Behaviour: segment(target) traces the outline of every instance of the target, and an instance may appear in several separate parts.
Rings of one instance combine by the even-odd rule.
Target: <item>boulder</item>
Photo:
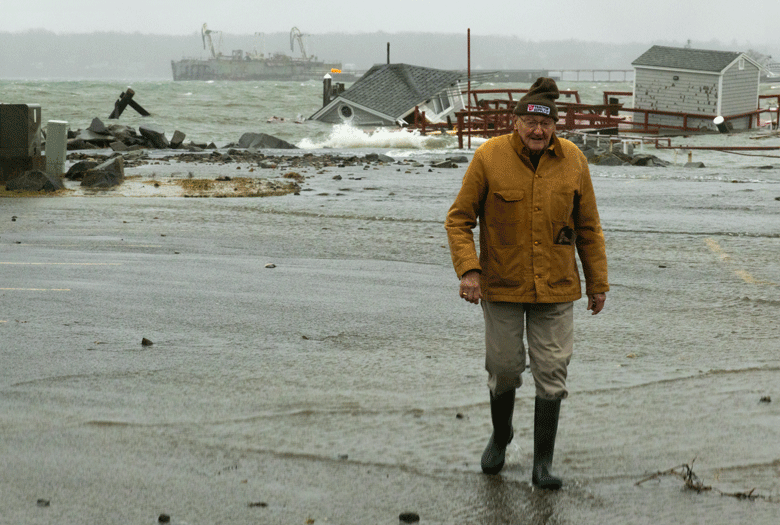
[[[81,180],[83,177],[85,172],[98,166],[100,164],[95,161],[80,161],[71,166],[65,175],[66,178],[70,180]]]
[[[249,149],[249,148],[260,149],[298,149],[298,147],[283,140],[264,133],[253,133],[249,132],[243,134],[239,140],[238,147]]]
[[[73,140],[86,142],[94,145],[106,147],[108,143],[114,140],[110,135],[105,135],[96,133],[88,129],[84,130],[78,130]]]
[[[7,182],[6,187],[6,191],[24,191],[37,192],[42,190],[50,192],[55,191],[60,189],[64,189],[64,185],[58,177],[53,177],[42,171],[34,170],[25,173]]]
[[[653,155],[645,154],[640,154],[633,157],[631,161],[631,165],[638,166],[654,167],[656,166],[665,167],[669,165],[669,163]]]
[[[124,161],[121,155],[112,158],[101,164],[85,172],[82,179],[81,186],[86,187],[100,189],[105,189],[112,188],[121,184],[124,179]]]
[[[151,125],[143,125],[138,128],[141,136],[147,140],[153,148],[164,149],[168,148],[170,144],[163,129],[157,126]]]
[[[90,125],[87,129],[92,132],[101,135],[106,135],[111,134],[109,130],[99,118],[94,118]]]
[[[436,168],[457,168],[459,167],[457,163],[452,161],[441,161],[439,162],[435,162],[431,164],[431,167]]]
[[[449,160],[453,162],[460,163],[468,163],[469,161],[468,157],[464,156],[458,156],[454,157],[449,157],[445,160]]]
[[[608,154],[601,157],[596,163],[597,165],[602,166],[621,166],[629,164],[617,156],[613,154]]]
[[[185,140],[186,136],[182,131],[176,130],[173,135],[170,141],[170,147],[176,149],[180,148]]]

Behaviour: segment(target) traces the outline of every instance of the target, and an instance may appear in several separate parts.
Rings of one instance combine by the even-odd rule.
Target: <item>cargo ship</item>
[[[215,50],[212,34],[217,32],[208,29],[205,23],[201,30],[203,46],[211,55],[207,58],[186,58],[171,62],[174,81],[200,80],[287,80],[295,81],[320,80],[327,74],[338,74],[343,77],[341,71],[342,63],[318,61],[317,58],[306,54],[301,32],[294,26],[290,33],[290,46],[292,51],[297,40],[301,53],[301,57],[294,57],[279,53],[268,55],[240,50],[233,50],[229,57]]]

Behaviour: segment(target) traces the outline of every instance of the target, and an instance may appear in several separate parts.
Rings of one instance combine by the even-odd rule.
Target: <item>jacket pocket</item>
[[[524,191],[520,190],[506,190],[494,192],[495,200],[494,205],[495,215],[494,219],[498,222],[503,223],[512,223],[519,222],[522,218],[522,202],[524,199]]]
[[[516,288],[523,284],[523,259],[521,250],[516,246],[491,246],[488,252],[488,268],[486,272],[486,278],[488,287],[493,291],[501,289]]]
[[[516,245],[520,244],[520,228],[524,226],[524,192],[520,190],[495,191],[492,206],[492,211],[489,221],[493,244],[502,245]]]
[[[551,288],[555,288],[561,291],[576,293],[580,291],[580,284],[579,273],[577,267],[575,253],[575,247],[571,245],[554,245],[551,246],[550,257],[550,266],[548,283]]]

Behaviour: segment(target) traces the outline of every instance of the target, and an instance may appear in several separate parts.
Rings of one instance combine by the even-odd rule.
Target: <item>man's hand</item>
[[[481,298],[480,275],[480,271],[472,270],[463,275],[460,282],[459,293],[460,297],[469,302],[478,305]]]
[[[588,295],[588,303],[587,310],[592,310],[592,315],[596,315],[603,309],[606,299],[606,293],[599,293],[597,294],[592,294]]]

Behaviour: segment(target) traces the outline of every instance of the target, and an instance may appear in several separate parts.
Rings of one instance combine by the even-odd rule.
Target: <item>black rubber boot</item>
[[[542,489],[559,490],[562,485],[562,480],[549,472],[552,465],[561,400],[547,400],[536,396],[535,403],[534,446],[534,463],[532,473],[532,484]]]
[[[492,424],[494,429],[486,448],[482,455],[481,462],[482,471],[486,474],[498,474],[504,466],[506,446],[512,441],[513,435],[512,421],[516,389],[512,389],[496,397],[491,393],[490,399]]]

